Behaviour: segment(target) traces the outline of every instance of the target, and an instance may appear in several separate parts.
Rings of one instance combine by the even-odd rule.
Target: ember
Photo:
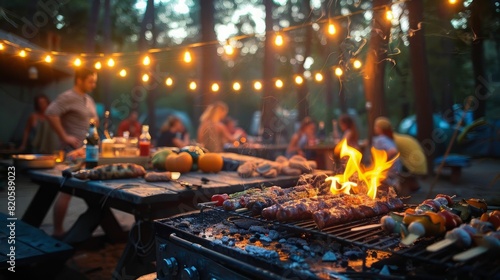
[[[354,148],[349,146],[344,139],[340,144],[341,145],[340,158],[348,157],[344,172],[343,174],[339,174],[326,178],[325,181],[330,181],[330,191],[334,194],[344,193],[345,194],[358,193],[362,192],[362,188],[366,188],[366,193],[370,198],[375,199],[377,194],[377,189],[383,179],[384,180],[388,171],[391,167],[397,158],[397,156],[388,161],[386,152],[385,151],[372,148],[371,151],[373,162],[371,166],[365,167],[361,164],[362,154]],[[357,174],[357,179],[358,183],[352,181],[355,174]],[[358,185],[362,182],[362,186]]]

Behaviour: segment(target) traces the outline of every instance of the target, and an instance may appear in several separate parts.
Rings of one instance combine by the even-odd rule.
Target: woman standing
[[[21,145],[19,149],[25,151],[29,147],[30,152],[36,153],[51,154],[57,149],[58,143],[58,139],[56,134],[52,129],[46,117],[45,112],[50,103],[49,99],[45,94],[41,94],[34,97],[34,107],[35,111],[30,115],[25,127]]]
[[[200,125],[198,129],[197,138],[198,143],[204,146],[208,151],[213,152],[222,152],[223,150],[224,143],[231,142],[236,140],[234,136],[229,132],[227,128],[221,121],[227,116],[228,111],[228,107],[224,102],[218,101],[208,106],[201,116],[200,119]]]

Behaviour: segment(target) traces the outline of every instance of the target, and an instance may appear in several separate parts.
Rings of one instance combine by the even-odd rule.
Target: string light
[[[19,56],[24,58],[25,56],[26,58],[27,54],[25,50],[22,50],[19,52]]]
[[[127,73],[128,72],[124,69],[121,69],[119,73],[120,76],[122,77],[126,77]]]
[[[339,77],[343,75],[343,71],[340,67],[336,67],[335,70],[335,75]]]
[[[457,0],[449,0],[449,3],[452,4],[452,5],[457,3]]]
[[[99,62],[96,62],[94,66],[96,70],[97,69],[98,70],[102,68],[102,66],[101,62],[97,61]]]
[[[278,46],[282,46],[284,42],[283,36],[281,34],[277,34],[275,38],[275,45]]]
[[[316,73],[315,75],[315,79],[317,82],[321,82],[323,79],[323,75],[320,73]]]
[[[295,77],[295,82],[296,84],[301,85],[303,83],[303,79],[302,76],[299,75]]]
[[[191,83],[190,81],[189,88],[189,89],[193,91],[196,90],[197,86],[196,82],[192,81]]]
[[[4,50],[5,48],[3,43],[0,43],[0,50]]]
[[[149,81],[149,75],[147,74],[143,74],[142,77],[142,81],[146,83],[147,82]]]
[[[262,83],[258,81],[254,82],[254,89],[257,90],[261,90],[262,88]]]
[[[114,62],[113,58],[109,58],[107,62],[108,67],[114,67],[115,65],[115,60]]]
[[[241,84],[238,82],[234,82],[233,85],[233,89],[234,91],[238,91],[241,90]]]
[[[51,63],[52,61],[52,57],[50,55],[46,55],[44,59],[45,62],[47,63]]]
[[[167,79],[166,77],[165,84],[170,87],[171,86],[173,85],[173,79],[170,77],[168,77]]]
[[[355,61],[354,59],[353,66],[356,70],[357,69],[361,68],[362,64],[360,60],[356,59]]]
[[[184,62],[188,63],[192,62],[192,57],[190,52],[188,51],[187,50],[184,54]]]
[[[224,46],[224,52],[227,53],[225,54],[230,56],[233,55],[235,51],[233,45],[232,47],[229,43]]]
[[[150,65],[151,61],[150,57],[146,55],[145,57],[144,57],[142,62],[144,66],[146,66]]]
[[[73,63],[74,66],[78,67],[82,65],[82,62],[80,58],[76,58]]]
[[[330,22],[328,26],[328,32],[330,35],[334,35],[336,33],[336,29],[334,24]]]
[[[211,87],[211,90],[214,92],[218,92],[220,88],[218,84],[217,83],[213,83]]]
[[[392,21],[394,18],[392,11],[392,10],[387,9],[386,12],[386,19],[390,21]]]
[[[283,86],[284,85],[282,80],[281,79],[277,79],[279,80],[276,80],[275,85],[277,88],[282,88]]]

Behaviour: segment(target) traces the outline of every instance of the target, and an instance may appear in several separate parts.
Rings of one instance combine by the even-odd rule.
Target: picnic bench
[[[467,156],[455,154],[449,154],[451,155],[438,157],[434,161],[435,165],[438,166],[442,165],[443,168],[447,168],[451,169],[450,179],[453,184],[458,184],[460,180],[462,168],[471,166],[471,158]]]
[[[52,267],[56,264],[64,264],[69,257],[73,254],[73,250],[72,246],[51,237],[41,230],[24,222],[17,218],[8,216],[4,213],[0,213],[0,218],[3,222],[0,228],[0,269],[3,270],[14,266],[16,272],[21,269],[38,265],[50,264]]]

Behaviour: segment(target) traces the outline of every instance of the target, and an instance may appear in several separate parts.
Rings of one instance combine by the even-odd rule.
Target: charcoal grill
[[[347,279],[500,279],[500,259],[497,252],[492,252],[464,263],[453,262],[452,257],[461,250],[453,247],[433,253],[427,251],[426,246],[438,241],[438,238],[422,238],[411,247],[400,247],[400,237],[394,234],[388,234],[380,228],[361,231],[350,231],[356,227],[380,222],[381,216],[351,222],[326,228],[319,230],[311,219],[288,223],[266,220],[254,215],[249,211],[226,211],[209,203],[200,205],[202,210],[191,213],[155,221],[157,253],[157,279]],[[211,237],[212,226],[219,227],[227,226],[227,231],[222,230],[222,235],[231,236],[231,224],[236,222],[245,222],[274,230],[280,234],[279,239],[296,238],[312,242],[320,241],[336,251],[341,256],[336,262],[322,262],[321,253],[311,259],[317,261],[294,259],[290,256],[282,256],[282,251],[278,250],[279,259],[260,256],[245,252],[233,244],[223,242],[224,237],[216,234]],[[249,240],[241,240],[240,234],[240,241],[249,245]],[[273,251],[275,247],[267,246]],[[261,246],[263,242],[255,242]]]

